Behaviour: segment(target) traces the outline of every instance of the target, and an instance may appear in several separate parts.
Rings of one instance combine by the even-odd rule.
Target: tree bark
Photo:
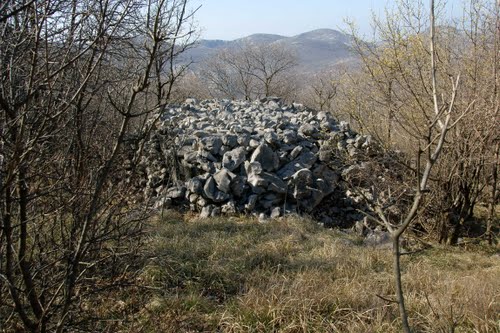
[[[402,323],[403,333],[411,333],[406,310],[405,303],[404,295],[402,285],[400,260],[401,256],[400,249],[399,236],[395,236],[393,239],[393,272],[395,280],[396,286],[396,294],[398,301],[400,316]]]

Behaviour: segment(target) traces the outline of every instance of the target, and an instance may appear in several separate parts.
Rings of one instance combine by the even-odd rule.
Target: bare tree
[[[221,51],[207,61],[204,66],[203,75],[212,89],[212,94],[217,97],[221,96],[225,97],[250,99],[272,96],[287,97],[292,93],[293,87],[293,81],[291,78],[291,71],[296,65],[296,59],[292,52],[281,45],[273,44],[267,45],[259,44],[255,45],[251,44],[243,44],[243,45]]]
[[[329,111],[334,112],[333,107],[334,109],[335,100],[337,96],[342,78],[345,74],[347,70],[341,69],[321,73],[319,73],[308,79],[308,80],[304,78],[304,82],[308,82],[300,96],[300,100],[305,104],[314,109],[322,111]]]
[[[464,234],[466,224],[473,220],[475,208],[478,202],[487,200],[486,190],[490,191],[495,168],[495,143],[498,139],[497,122],[490,120],[498,118],[498,76],[495,71],[498,67],[498,52],[494,50],[499,41],[497,25],[498,9],[494,1],[472,0],[466,7],[463,19],[441,25],[435,30],[436,74],[444,90],[453,90],[453,85],[447,80],[450,73],[461,73],[461,92],[456,98],[455,106],[458,114],[467,113],[466,121],[457,124],[447,135],[447,141],[451,143],[443,152],[443,156],[436,164],[429,185],[432,199],[425,202],[435,212],[432,218],[422,219],[418,222],[428,235],[442,242],[453,244]],[[422,3],[401,0],[396,3],[396,10],[384,20],[375,17],[374,22],[380,43],[368,43],[356,36],[354,46],[362,58],[363,73],[349,73],[341,83],[337,99],[339,116],[353,120],[359,129],[374,136],[387,148],[395,148],[413,156],[420,140],[425,140],[428,123],[433,119],[427,111],[432,109],[432,86],[427,79],[431,74],[426,64],[430,50],[426,32],[429,22],[425,17]],[[415,163],[414,158],[406,164],[409,171],[415,172]],[[481,229],[484,225],[476,225],[473,229]]]
[[[140,232],[144,214],[138,214],[130,199],[131,188],[126,185],[127,171],[124,165],[130,150],[126,143],[133,129],[145,123],[141,120],[168,99],[171,89],[179,74],[173,58],[191,43],[192,29],[186,29],[190,19],[186,0],[126,0],[64,1],[58,0],[36,1],[12,0],[2,4],[2,16],[0,20],[0,111],[1,144],[0,159],[0,294],[3,301],[0,305],[0,315],[14,322],[14,313],[25,330],[32,332],[65,331],[79,319],[75,310],[75,303],[97,287],[88,282],[87,277],[109,270],[110,274],[119,274],[115,258],[126,255],[112,249],[126,239],[130,243]],[[155,81],[159,90],[154,93],[148,89]]]
[[[375,78],[375,85],[381,89],[384,102],[396,106],[395,102],[403,91],[414,92],[414,99],[421,105],[407,118],[403,115],[398,117],[394,112],[392,121],[397,124],[414,138],[417,145],[415,163],[413,167],[415,178],[415,184],[410,194],[408,187],[397,184],[382,188],[373,186],[369,196],[362,193],[374,214],[367,214],[368,218],[387,229],[392,239],[393,268],[396,290],[396,296],[404,333],[411,333],[405,302],[401,277],[401,254],[400,242],[401,238],[421,213],[424,197],[428,192],[433,170],[441,159],[449,134],[469,112],[474,103],[472,102],[459,112],[457,112],[457,99],[460,74],[454,79],[450,77],[451,94],[445,98],[443,84],[438,74],[440,70],[437,61],[435,10],[434,0],[430,0],[430,34],[429,43],[430,65],[427,72],[430,83],[427,98],[404,80],[414,73],[402,66],[402,57],[408,56],[398,53],[399,49],[390,45],[388,50],[383,48],[381,52],[374,49],[369,50],[371,57],[365,54],[364,62],[369,70],[370,76]],[[404,199],[409,201],[407,205],[402,206],[405,210],[396,214],[392,214],[392,208]],[[400,45],[406,45],[408,41],[401,39],[388,39]],[[393,57],[384,58],[384,54],[393,51],[397,55]],[[421,68],[422,58],[418,57],[417,68]],[[394,27],[390,21],[388,31],[392,31]],[[411,43],[417,42],[410,35]],[[385,96],[387,86],[391,89]],[[399,105],[405,105],[402,99]],[[423,75],[421,81],[426,80]]]

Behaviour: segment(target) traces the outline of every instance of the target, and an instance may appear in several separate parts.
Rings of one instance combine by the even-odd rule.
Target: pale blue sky
[[[246,36],[255,33],[269,33],[290,36],[320,28],[330,28],[338,30],[345,28],[343,18],[348,17],[354,20],[362,33],[369,34],[370,28],[369,23],[372,9],[378,14],[384,14],[384,8],[387,4],[391,5],[395,1],[385,0],[191,0],[192,6],[202,5],[195,17],[202,32],[202,39],[221,39],[230,40]],[[462,0],[448,0],[449,6],[453,6],[456,10],[461,7]],[[424,4],[429,2],[424,0]]]

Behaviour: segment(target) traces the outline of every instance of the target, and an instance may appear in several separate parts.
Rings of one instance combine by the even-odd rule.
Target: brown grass
[[[145,248],[148,254],[135,286],[113,294],[103,302],[94,304],[94,309],[102,319],[94,328],[101,331],[126,332],[400,332],[397,305],[382,299],[393,299],[394,291],[391,272],[392,260],[390,250],[366,247],[356,238],[331,230],[323,229],[310,220],[294,217],[262,224],[247,218],[222,218],[206,220],[187,220],[179,216],[169,216],[155,225]],[[495,252],[436,247],[403,259],[403,280],[411,324],[416,332],[500,332],[500,256]]]

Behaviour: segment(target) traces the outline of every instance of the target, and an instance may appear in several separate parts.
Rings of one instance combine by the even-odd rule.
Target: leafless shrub
[[[131,157],[126,155],[125,142],[133,130],[143,129],[147,115],[169,98],[174,83],[183,70],[174,65],[176,56],[192,43],[193,30],[189,26],[191,14],[187,12],[185,0],[131,1],[114,0],[78,1],[11,1],[3,3],[0,19],[0,73],[2,80],[0,87],[1,168],[0,199],[0,293],[1,297],[0,316],[7,319],[6,326],[20,325],[30,332],[63,331],[82,320],[77,307],[86,291],[92,292],[97,288],[96,279],[101,273],[118,278],[127,269],[117,263],[117,259],[128,254],[122,245],[133,241],[140,232],[147,211],[131,204],[131,188],[124,183],[132,167],[123,165]]]

